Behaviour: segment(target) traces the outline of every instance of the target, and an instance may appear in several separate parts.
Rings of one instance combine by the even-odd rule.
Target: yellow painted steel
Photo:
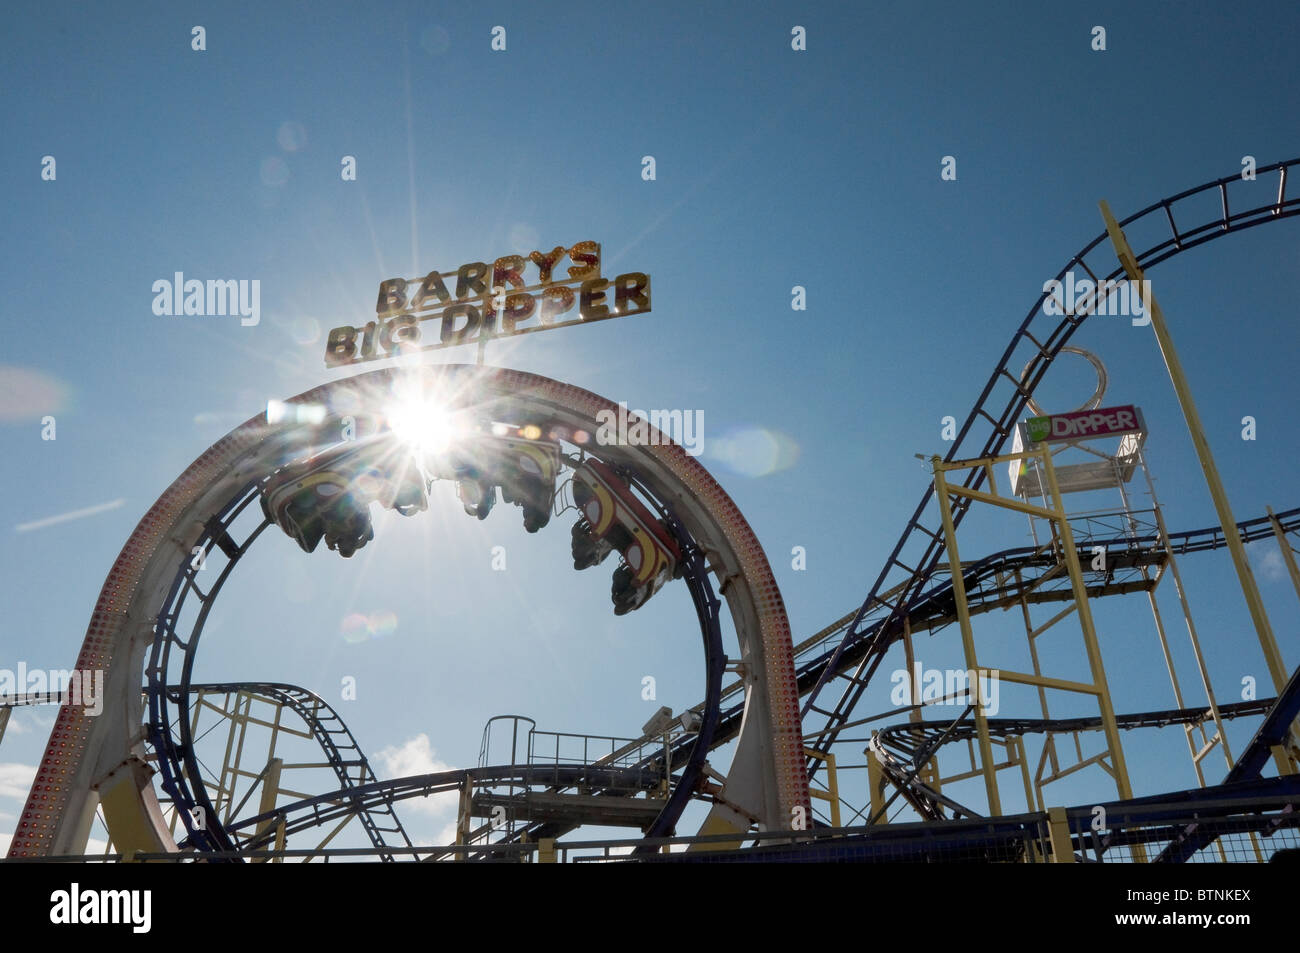
[[[280,783],[281,775],[284,764],[283,759],[272,757],[268,763],[262,778],[262,789],[259,799],[259,814],[266,814],[274,810],[280,789]],[[277,822],[273,819],[269,819],[259,824],[256,833],[259,838]],[[277,842],[283,838],[283,818],[280,822],[281,829],[277,835]],[[263,858],[258,862],[264,862]]]
[[[1029,652],[1035,675],[1041,678],[1042,672],[1037,645],[1037,635],[1074,610],[1072,606],[1067,607],[1037,629],[1033,625],[1021,571],[1017,567],[1015,571],[1016,589],[1020,593],[1019,602],[1026,632]],[[1043,749],[1044,756],[1050,757],[1053,771],[1060,770],[1056,754],[1054,736],[1049,734]],[[1043,720],[1047,720],[1051,717],[1044,685],[1036,686]],[[1039,810],[1043,810],[1041,792],[1039,798]],[[1031,805],[1035,802],[1032,797],[1027,799],[1027,804]]]
[[[880,817],[877,823],[887,824],[889,820],[888,815],[882,812],[885,806],[884,787],[886,782],[884,773],[878,756],[872,748],[868,747],[865,752],[867,760],[868,783],[871,807],[871,817]]]
[[[1068,822],[1065,809],[1060,807],[1053,807],[1048,810],[1049,837],[1052,851],[1052,863],[1071,863],[1076,862],[1068,827]]]
[[[703,837],[729,835],[743,835],[746,831],[735,824],[720,816],[713,816],[706,819],[696,836]],[[690,851],[740,850],[744,843],[743,837],[739,836],[733,841],[698,844],[693,843],[686,849]]]
[[[940,508],[951,573],[951,578],[967,668],[975,674],[976,694],[979,695],[978,664],[960,557],[958,551],[945,472],[945,463],[936,454],[932,459],[934,467],[935,489]],[[1002,814],[987,720],[982,704],[976,704],[973,709],[990,815],[996,816]]]
[[[1281,775],[1289,775],[1297,773],[1294,765],[1285,746],[1281,745],[1270,746]]]
[[[1126,800],[1133,796],[1094,623],[1071,528],[1065,513],[1063,499],[1056,476],[1050,453],[1045,446],[1040,453],[1043,469],[1057,514],[1056,518],[1064,559],[1067,565],[1076,606],[1108,746],[1111,753],[1113,766],[1120,797]]]
[[[1021,684],[1036,686],[1092,695],[1099,695],[1102,691],[1095,685],[1075,681],[1017,672],[998,668],[997,673],[1000,680]]]
[[[1268,506],[1266,511],[1274,532],[1283,559],[1285,563],[1298,596],[1300,596],[1300,573],[1295,558],[1295,553],[1280,523],[1273,512],[1272,507]]]
[[[461,846],[468,843],[472,823],[471,816],[472,812],[473,780],[467,775],[462,785],[459,798],[459,805],[455,844]],[[456,860],[461,861],[468,860],[468,854],[463,851],[456,854]]]
[[[1035,802],[1034,793],[1023,736],[1011,739],[1014,744],[1014,760],[1020,765],[1025,794],[1026,804],[1031,810]]]
[[[961,496],[1024,513],[1034,517],[1050,520],[1055,519],[1056,515],[1053,510],[1041,507],[1018,500],[959,486],[951,486],[948,491],[955,496]]]
[[[1014,683],[1073,692],[1094,696],[1098,703],[1108,751],[1086,759],[1079,750],[1079,763],[1062,771],[1056,765],[1053,747],[1053,777],[1059,777],[1090,764],[1097,764],[1114,778],[1120,798],[1131,799],[1132,791],[1081,566],[1052,459],[1050,447],[1044,444],[1034,449],[988,458],[945,462],[938,456],[932,457],[936,493],[943,524],[957,618],[960,625],[967,668],[978,676],[987,673]],[[951,497],[957,496],[1051,521],[1058,536],[1062,563],[1070,579],[1073,604],[1070,610],[1077,613],[1090,670],[1092,683],[1043,676],[1030,642],[1036,670],[1033,674],[991,669],[978,663],[952,513]],[[1051,505],[1041,507],[988,492],[950,485],[945,474],[951,470],[985,468],[1014,459],[1034,460],[1045,486],[1044,502]],[[974,708],[980,763],[976,773],[972,751],[972,773],[983,774],[991,814],[1002,813],[996,779],[997,769],[1017,764],[1017,752],[1008,745],[1008,762],[1001,765],[994,762],[988,728],[981,705]],[[1134,859],[1145,860],[1145,852],[1139,847],[1134,849]],[[1027,782],[1027,766],[1022,757],[1022,779]],[[1063,610],[1053,622],[1069,614]],[[1041,781],[1038,802],[1042,804]]]
[[[537,859],[539,863],[557,863],[557,854],[555,840],[554,838],[540,838],[538,842]]]
[[[1165,560],[1147,594],[1162,651],[1173,689],[1177,707],[1186,708],[1172,658],[1169,650],[1163,622],[1156,598],[1155,588],[1161,581],[1168,570],[1172,577],[1203,688],[1229,770],[1233,767],[1234,762],[1221,715],[1179,568],[1150,472],[1143,455],[1139,451],[1138,460],[1146,482],[1151,500],[1159,538],[1165,553]],[[1190,724],[1184,726],[1185,736],[1199,785],[1205,787],[1205,781],[1201,761],[1209,748],[1209,739],[1203,722],[1197,726],[1201,735],[1202,749],[1198,754],[1193,737],[1194,728]],[[1142,569],[1143,578],[1150,578],[1146,567]]]
[[[1147,593],[1148,599],[1156,629],[1158,641],[1170,678],[1176,706],[1181,709],[1186,707],[1170,650],[1162,616],[1155,595],[1155,586],[1159,581],[1161,573],[1156,577],[1156,581]],[[1203,723],[1197,726],[1189,724],[1184,726],[1184,733],[1199,787],[1205,787],[1205,778],[1193,737],[1194,732],[1198,726],[1202,737],[1202,744],[1208,744],[1208,738]],[[1222,735],[1222,728],[1215,699],[1211,694],[1209,699],[1211,712]],[[1225,741],[1224,750],[1230,771],[1232,765],[1231,754]],[[1145,579],[1150,578],[1148,569],[1144,566],[1141,571]],[[1187,618],[1189,627],[1193,626],[1189,614]]]
[[[1207,440],[1191,390],[1160,307],[1153,294],[1147,294],[1144,305],[1178,399],[1224,533],[1225,539],[1276,690],[1280,694],[1287,681],[1287,672],[1237,529],[1235,518]],[[1130,279],[1140,283],[1145,277],[1127,240],[1106,201],[1099,202],[1106,228],[1120,262]]]
[[[160,820],[145,807],[146,801],[140,795],[141,790],[152,785],[151,770],[143,761],[133,757],[113,771],[97,785],[100,804],[113,845],[126,861],[130,859],[138,852],[161,853],[167,849],[158,834],[162,827]]]
[[[828,801],[830,805],[832,827],[839,828],[841,824],[840,804],[839,799],[835,756],[829,752],[822,754],[813,749],[805,748],[804,753],[809,756],[821,757],[826,765],[826,791],[816,790],[810,787],[809,794],[813,797]]]

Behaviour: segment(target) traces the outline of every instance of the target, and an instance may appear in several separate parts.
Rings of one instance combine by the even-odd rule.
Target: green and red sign
[[[1131,404],[1114,407],[1029,418],[1026,422],[1027,439],[1032,443],[1082,439],[1126,434],[1140,431],[1142,427],[1142,418],[1137,408]]]

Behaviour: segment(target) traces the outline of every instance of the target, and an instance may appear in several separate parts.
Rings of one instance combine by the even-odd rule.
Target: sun
[[[454,413],[439,401],[420,395],[406,395],[385,406],[383,413],[390,429],[397,438],[422,455],[442,453],[447,450],[455,439],[464,429]]]

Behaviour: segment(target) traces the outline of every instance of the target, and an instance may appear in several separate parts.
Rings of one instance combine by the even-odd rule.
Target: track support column
[[[868,746],[865,751],[867,762],[868,783],[869,787],[871,818],[879,817],[878,823],[886,825],[889,821],[889,816],[884,811],[886,803],[884,795],[885,776],[878,757],[873,748]]]
[[[1058,807],[1048,809],[1048,822],[1049,836],[1052,853],[1051,863],[1075,863],[1075,858],[1069,830],[1067,814],[1064,808]]]
[[[1267,506],[1266,511],[1279,546],[1280,551],[1298,596],[1300,596],[1300,571],[1297,567],[1295,552],[1291,546],[1284,530],[1270,506]]]
[[[274,809],[280,790],[281,775],[284,763],[283,759],[272,757],[268,763],[262,777],[262,790],[259,800],[259,814],[266,814]],[[274,819],[269,819],[258,826],[257,833],[259,837],[272,827],[276,826],[283,829],[283,818],[278,822]],[[263,858],[257,862],[266,862]]]
[[[1180,405],[1224,533],[1225,539],[1276,690],[1280,694],[1287,683],[1288,675],[1244,549],[1223,483],[1219,474],[1187,379],[1160,307],[1154,296],[1148,292],[1144,304]],[[1146,279],[1126,238],[1104,199],[1100,207],[1107,231],[1120,262],[1129,278],[1141,286]]]
[[[945,542],[948,554],[955,602],[967,666],[974,684],[975,700],[973,711],[977,731],[982,773],[984,777],[989,809],[991,816],[998,816],[1002,814],[996,779],[996,764],[993,756],[987,718],[984,712],[984,700],[979,689],[981,673],[977,662],[975,646],[961,563],[958,551],[956,537],[943,461],[937,455],[933,457],[935,492],[939,505],[943,523]]]

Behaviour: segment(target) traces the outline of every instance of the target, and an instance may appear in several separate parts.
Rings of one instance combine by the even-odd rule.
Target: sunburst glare
[[[446,403],[436,397],[412,390],[407,389],[383,409],[384,416],[392,433],[400,440],[422,456],[444,452],[465,429],[459,414],[449,409]]]

